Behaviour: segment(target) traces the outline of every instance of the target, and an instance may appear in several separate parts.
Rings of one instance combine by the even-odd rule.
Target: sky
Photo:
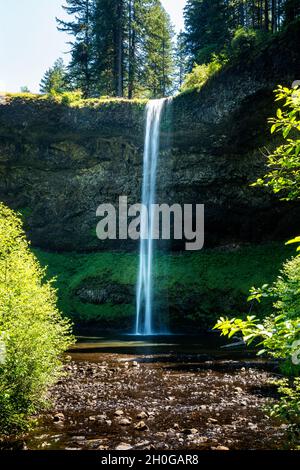
[[[64,33],[57,31],[55,17],[63,19],[67,16],[61,6],[65,0],[0,0],[0,10],[1,14],[0,25],[0,91],[18,92],[22,86],[26,86],[33,92],[38,92],[40,81],[46,70],[51,67],[57,58],[63,57],[66,63],[68,59],[67,51],[69,47],[66,43],[70,38]],[[177,32],[183,29],[183,9],[187,0],[161,0],[171,17],[172,22]]]

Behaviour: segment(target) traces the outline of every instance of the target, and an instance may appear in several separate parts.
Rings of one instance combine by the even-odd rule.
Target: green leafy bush
[[[69,106],[69,105],[81,102],[81,101],[83,98],[82,92],[80,91],[74,91],[70,92],[65,92],[60,95],[60,99],[62,104]]]
[[[272,406],[270,413],[271,416],[285,418],[289,422],[294,423],[298,425],[300,424],[300,378],[296,378],[291,382],[287,379],[283,379],[275,383],[278,385],[278,391],[281,396],[279,402]]]
[[[267,353],[272,356],[284,360],[280,367],[285,375],[299,375],[300,343],[300,256],[296,256],[285,263],[276,281],[270,286],[266,284],[259,288],[251,288],[251,294],[248,300],[261,302],[264,298],[272,299],[273,308],[263,321],[259,321],[255,316],[248,316],[245,320],[236,318],[220,318],[214,328],[220,330],[222,335],[230,337],[236,334],[241,334],[247,345],[257,340],[261,348],[258,354]],[[282,193],[287,200],[297,200],[300,196],[300,181],[299,177],[300,149],[299,133],[300,129],[300,96],[299,89],[290,89],[280,86],[276,91],[276,101],[284,100],[284,109],[278,109],[276,117],[270,120],[272,133],[279,132],[285,141],[283,145],[278,146],[274,152],[268,156],[268,162],[269,172],[252,185],[272,187],[274,193]],[[285,380],[278,389],[281,396],[280,402],[273,407],[273,414],[285,417],[294,414],[300,419],[299,404],[299,378],[290,385]],[[287,243],[300,243],[300,237],[297,237]]]
[[[1,351],[0,362],[0,434],[18,431],[27,427],[29,422],[28,418],[46,404],[46,396],[48,387],[56,381],[62,370],[62,362],[61,355],[72,342],[71,327],[69,321],[62,318],[56,307],[56,292],[49,281],[44,283],[44,271],[40,266],[35,256],[31,253],[22,228],[21,220],[8,208],[0,203],[0,347]]]
[[[280,86],[275,90],[276,96],[276,101],[283,101],[283,107],[278,109],[275,117],[268,120],[272,125],[271,132],[281,134],[284,140],[283,144],[277,147],[275,151],[267,156],[268,172],[252,186],[265,186],[272,189],[274,193],[278,193],[282,195],[282,199],[289,200],[295,200],[300,198],[300,176],[299,172],[300,158],[300,89],[291,89]]]
[[[231,42],[231,51],[233,56],[238,56],[244,53],[248,52],[255,47],[257,40],[257,34],[255,30],[241,27],[242,28],[237,29]]]
[[[226,63],[228,59],[224,56],[218,56],[214,55],[211,61],[207,64],[197,65],[196,63],[193,69],[186,77],[180,91],[183,92],[189,92],[194,90],[199,91],[208,80],[218,72],[219,72]]]
[[[260,320],[254,316],[249,316],[245,319],[234,318],[230,319],[221,317],[214,328],[220,330],[222,335],[230,337],[237,334],[241,334],[246,344],[250,344],[254,341],[258,342],[260,349],[258,354],[268,353],[272,357],[278,358],[283,360],[282,369],[286,374],[297,374],[300,368],[293,363],[293,357],[299,352],[300,328],[300,317],[299,313],[300,301],[300,257],[297,256],[286,262],[275,282],[271,285],[266,284],[259,288],[252,288],[248,300],[251,301],[257,300],[259,302],[266,299],[272,299],[273,309],[270,313],[264,320]]]

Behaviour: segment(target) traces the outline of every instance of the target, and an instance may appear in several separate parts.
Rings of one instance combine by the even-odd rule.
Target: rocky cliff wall
[[[162,122],[162,150],[158,173],[158,202],[179,203],[205,203],[206,245],[211,246],[244,241],[261,241],[269,239],[283,239],[299,230],[300,212],[297,207],[279,202],[277,198],[261,190],[249,186],[264,170],[265,159],[262,149],[274,145],[269,136],[267,119],[274,111],[273,90],[279,83],[289,85],[300,76],[300,50],[294,46],[300,41],[299,26],[293,26],[287,34],[278,36],[274,41],[256,56],[246,57],[239,64],[231,66],[212,79],[200,92],[181,95],[174,99]],[[96,209],[99,204],[107,202],[116,204],[120,195],[127,195],[130,203],[140,202],[144,124],[144,104],[124,101],[103,103],[98,106],[71,107],[41,98],[28,99],[10,97],[0,107],[0,199],[24,214],[27,230],[34,245],[58,251],[72,250],[79,251],[128,248],[135,248],[131,243],[101,242],[95,237]],[[174,249],[183,247],[173,244]]]

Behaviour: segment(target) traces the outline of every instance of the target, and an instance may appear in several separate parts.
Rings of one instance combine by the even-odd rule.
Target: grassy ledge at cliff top
[[[144,99],[134,99],[130,100],[123,98],[104,97],[83,99],[81,93],[73,92],[67,92],[60,94],[44,94],[22,93],[5,93],[4,96],[7,104],[15,102],[22,104],[27,104],[52,103],[66,106],[74,108],[107,108],[112,109],[119,106],[123,106],[125,104],[142,108],[146,106],[148,100]]]
[[[250,306],[246,300],[250,287],[272,282],[276,277],[283,262],[294,253],[294,249],[281,243],[270,243],[257,246],[246,246],[233,250],[213,249],[195,253],[168,254],[158,254],[155,264],[155,285],[159,287],[154,301],[159,303],[167,296],[169,313],[172,321],[178,325],[191,323],[204,327],[211,327],[220,314],[232,314],[238,311],[248,313]],[[56,284],[58,291],[60,309],[78,323],[99,322],[99,327],[114,326],[120,327],[131,325],[135,312],[135,289],[138,261],[138,255],[134,253],[105,252],[85,254],[65,253],[61,254],[49,253],[36,249],[35,253],[43,266],[48,266],[48,277],[57,277]],[[76,293],[83,286],[96,286],[100,289],[113,285],[120,294],[130,290],[129,298],[118,305],[108,301],[99,305],[81,301]],[[258,314],[264,314],[269,307],[257,304],[254,308]]]

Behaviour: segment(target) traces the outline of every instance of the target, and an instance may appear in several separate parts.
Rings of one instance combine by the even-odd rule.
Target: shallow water
[[[199,356],[201,355],[209,357],[222,357],[255,356],[254,352],[240,345],[231,347],[226,339],[220,338],[219,334],[211,333],[212,334],[194,335],[161,335],[145,336],[129,335],[109,336],[100,334],[95,336],[80,334],[77,337],[77,343],[71,348],[70,353],[73,359],[87,360],[91,360],[91,356],[96,361],[101,357],[103,353],[118,354],[130,354],[159,356],[160,355],[177,355],[180,357],[187,354]],[[238,342],[234,340],[230,344]]]

